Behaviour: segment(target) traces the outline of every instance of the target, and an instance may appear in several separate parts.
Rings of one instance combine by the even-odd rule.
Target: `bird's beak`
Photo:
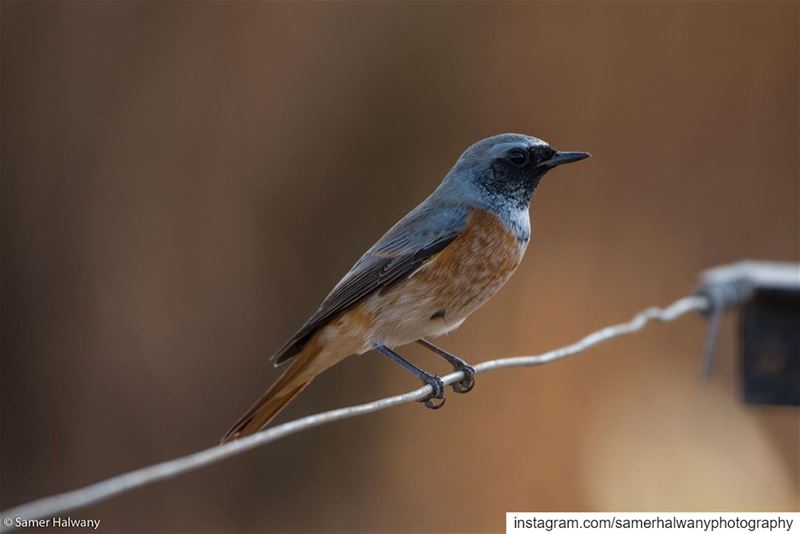
[[[592,155],[586,152],[574,151],[557,151],[552,158],[538,165],[541,167],[552,168],[561,165],[578,161],[588,158]]]

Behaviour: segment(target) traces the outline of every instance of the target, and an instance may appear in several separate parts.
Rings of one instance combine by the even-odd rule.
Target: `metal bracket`
[[[707,380],[712,373],[721,316],[727,310],[741,307],[740,328],[740,344],[743,394],[746,402],[759,403],[800,405],[800,264],[745,261],[708,270],[702,275],[701,284],[695,293],[708,299],[709,305],[705,314],[710,319],[703,356],[703,375]]]

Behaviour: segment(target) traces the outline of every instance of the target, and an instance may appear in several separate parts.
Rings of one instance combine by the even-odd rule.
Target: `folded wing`
[[[385,291],[411,275],[433,256],[447,247],[459,234],[465,226],[469,210],[459,207],[444,207],[423,203],[396,224],[371,248],[362,256],[326,298],[320,307],[283,347],[272,358],[276,365],[286,362],[298,353],[317,330],[342,313],[376,291]]]

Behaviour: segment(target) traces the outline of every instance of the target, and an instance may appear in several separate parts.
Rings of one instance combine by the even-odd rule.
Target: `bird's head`
[[[561,165],[578,161],[591,156],[585,152],[569,152],[556,150],[543,140],[525,135],[507,133],[490,137],[476,142],[463,153],[449,173],[447,179],[459,184],[466,189],[472,189],[490,200],[513,204],[526,209],[529,205],[532,193],[543,176],[552,169]]]

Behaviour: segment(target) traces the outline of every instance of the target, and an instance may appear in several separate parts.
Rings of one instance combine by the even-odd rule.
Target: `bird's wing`
[[[362,256],[326,298],[320,307],[283,347],[272,358],[277,366],[297,354],[316,331],[344,311],[350,308],[375,291],[386,291],[395,284],[407,278],[433,256],[448,246],[459,234],[464,227],[468,217],[467,209],[460,207],[445,207],[422,204],[397,223],[371,248]]]

